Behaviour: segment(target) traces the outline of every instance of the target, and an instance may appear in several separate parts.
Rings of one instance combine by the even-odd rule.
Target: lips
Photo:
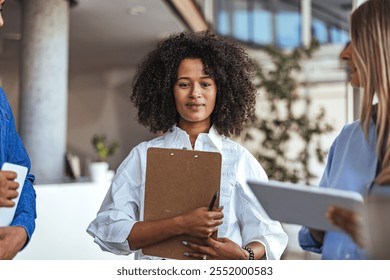
[[[198,107],[205,106],[205,104],[199,103],[187,103],[186,106],[189,107]]]

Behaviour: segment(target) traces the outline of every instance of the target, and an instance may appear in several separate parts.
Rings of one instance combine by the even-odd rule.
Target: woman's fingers
[[[185,255],[193,258],[196,259],[210,260],[214,254],[213,250],[210,247],[194,243],[195,242],[183,241],[182,243],[189,248],[189,251],[184,253]]]
[[[327,214],[327,218],[334,224],[342,229],[351,236],[356,243],[362,247],[364,247],[364,241],[362,235],[362,217],[355,212],[344,208],[335,206],[331,206],[328,210]]]

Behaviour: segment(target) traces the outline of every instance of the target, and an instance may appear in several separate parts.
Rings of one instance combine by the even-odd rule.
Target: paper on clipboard
[[[0,226],[9,226],[11,223],[13,219],[17,206],[20,197],[24,184],[28,169],[26,167],[6,162],[2,165],[1,171],[13,171],[17,173],[17,177],[15,180],[19,185],[18,189],[17,190],[19,194],[13,201],[16,203],[13,207],[0,207]]]
[[[183,214],[188,211],[201,207],[208,207],[215,192],[220,190],[221,165],[222,159],[220,153],[188,150],[160,148],[149,148],[147,152],[147,159],[144,208],[144,221],[150,221],[168,218]],[[181,242],[184,240],[202,242],[189,236],[179,236],[142,249],[143,253],[149,255],[175,259],[191,259],[182,254],[188,251],[188,247],[184,246]],[[215,207],[218,207],[220,201],[216,201]]]
[[[263,182],[257,182],[249,181],[248,184],[260,203],[271,219],[287,223],[301,225],[315,229],[327,231],[340,231],[342,230],[329,222],[325,215],[329,206],[334,205],[343,207],[359,213],[363,213],[363,197],[357,192],[335,189],[315,187],[311,186],[287,183],[275,181]]]

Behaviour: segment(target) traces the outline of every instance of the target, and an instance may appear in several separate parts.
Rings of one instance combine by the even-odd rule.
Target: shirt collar
[[[222,150],[223,138],[225,138],[226,137],[218,133],[214,126],[214,124],[210,129],[208,134],[204,133],[206,136],[207,134],[210,140],[218,150],[220,153]]]
[[[165,143],[167,148],[172,147],[176,147],[181,145],[185,145],[190,147],[189,135],[183,130],[175,125],[166,133],[165,138]],[[225,137],[218,133],[214,126],[214,124],[210,129],[208,133],[200,133],[197,140],[200,138],[207,139],[206,141],[208,141],[220,152],[222,151],[223,139]]]

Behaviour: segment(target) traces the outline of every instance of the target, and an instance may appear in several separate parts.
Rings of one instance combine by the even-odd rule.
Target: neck
[[[211,126],[212,125],[208,122],[209,123],[199,123],[181,122],[179,120],[178,127],[185,131],[189,136],[192,147],[194,147],[196,139],[200,133],[207,133],[209,130]]]

